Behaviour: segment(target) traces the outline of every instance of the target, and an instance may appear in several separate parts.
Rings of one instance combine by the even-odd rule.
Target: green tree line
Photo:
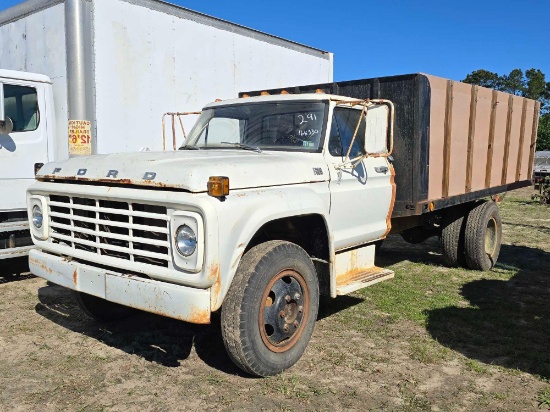
[[[496,73],[481,69],[474,71],[467,75],[463,82],[493,89],[536,100],[541,101],[541,113],[539,124],[536,150],[550,150],[550,82],[546,82],[545,74],[541,70],[532,68],[524,72],[520,69],[514,69],[508,74],[500,75]]]

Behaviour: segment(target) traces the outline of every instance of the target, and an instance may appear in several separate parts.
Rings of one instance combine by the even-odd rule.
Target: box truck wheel
[[[258,376],[269,376],[277,374],[291,367],[300,359],[312,335],[319,305],[319,289],[316,271],[308,254],[298,245],[283,241],[269,241],[252,248],[243,258],[223,304],[221,315],[222,336],[227,352],[235,364],[248,373]]]
[[[493,268],[496,263],[500,251],[502,235],[502,223],[497,204],[493,201],[486,201],[473,208],[467,217],[465,231],[465,255],[467,266],[471,269],[484,271]]]
[[[131,308],[115,303],[87,294],[73,290],[73,296],[80,309],[87,315],[97,320],[105,322],[113,321],[125,318],[135,313],[135,309]]]
[[[444,216],[442,221],[441,244],[443,251],[443,255],[446,265],[453,267],[466,267],[466,260],[464,254],[464,242],[465,224],[469,209],[464,207],[456,207],[448,210]]]

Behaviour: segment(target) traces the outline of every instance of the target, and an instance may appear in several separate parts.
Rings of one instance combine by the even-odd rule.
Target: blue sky
[[[274,1],[248,0],[232,1],[212,0],[171,0],[175,4],[275,35],[335,53],[335,80],[343,80],[417,72],[424,72],[461,81],[471,71],[482,68],[502,74],[515,68],[528,69],[534,67],[542,70],[550,82],[550,0],[525,0],[520,2],[507,0],[449,1],[434,0],[398,1],[301,1],[280,0]],[[0,10],[21,2],[15,0],[0,0]]]

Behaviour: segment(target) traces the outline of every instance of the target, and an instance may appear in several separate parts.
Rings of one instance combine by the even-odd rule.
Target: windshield
[[[231,106],[220,107],[204,110],[190,133],[185,144],[179,149],[225,148],[254,149],[310,151],[314,152],[318,151],[322,144],[321,138],[323,134],[327,106],[327,102],[319,102],[286,102],[239,104]]]

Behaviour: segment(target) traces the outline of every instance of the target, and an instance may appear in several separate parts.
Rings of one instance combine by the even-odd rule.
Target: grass
[[[449,350],[439,344],[433,340],[424,338],[414,338],[411,342],[410,347],[411,347],[409,355],[411,358],[425,364],[436,364],[441,363],[449,358]]]
[[[546,388],[548,389],[542,390],[538,393],[537,399],[540,408],[545,407],[549,407],[550,409],[550,388]]]
[[[377,264],[395,270],[395,279],[361,291],[357,294],[370,303],[361,307],[370,311],[369,321],[362,321],[371,327],[376,326],[376,317],[371,316],[373,305],[381,320],[381,313],[392,322],[409,321],[428,331],[431,337],[414,339],[410,345],[410,357],[425,364],[442,362],[449,356],[444,347],[465,356],[467,368],[476,373],[486,373],[488,365],[501,366],[510,371],[520,370],[538,375],[541,379],[550,378],[550,306],[547,301],[550,288],[550,207],[532,201],[520,192],[520,196],[509,196],[500,206],[504,227],[503,245],[497,266],[490,273],[444,267],[435,237],[420,245],[409,245],[397,236],[389,239],[383,247]],[[368,316],[358,310],[353,317],[348,314],[348,320]],[[378,327],[375,334],[381,334]]]
[[[483,374],[488,372],[488,368],[476,360],[471,359],[466,361],[466,365],[468,369],[479,374]]]

